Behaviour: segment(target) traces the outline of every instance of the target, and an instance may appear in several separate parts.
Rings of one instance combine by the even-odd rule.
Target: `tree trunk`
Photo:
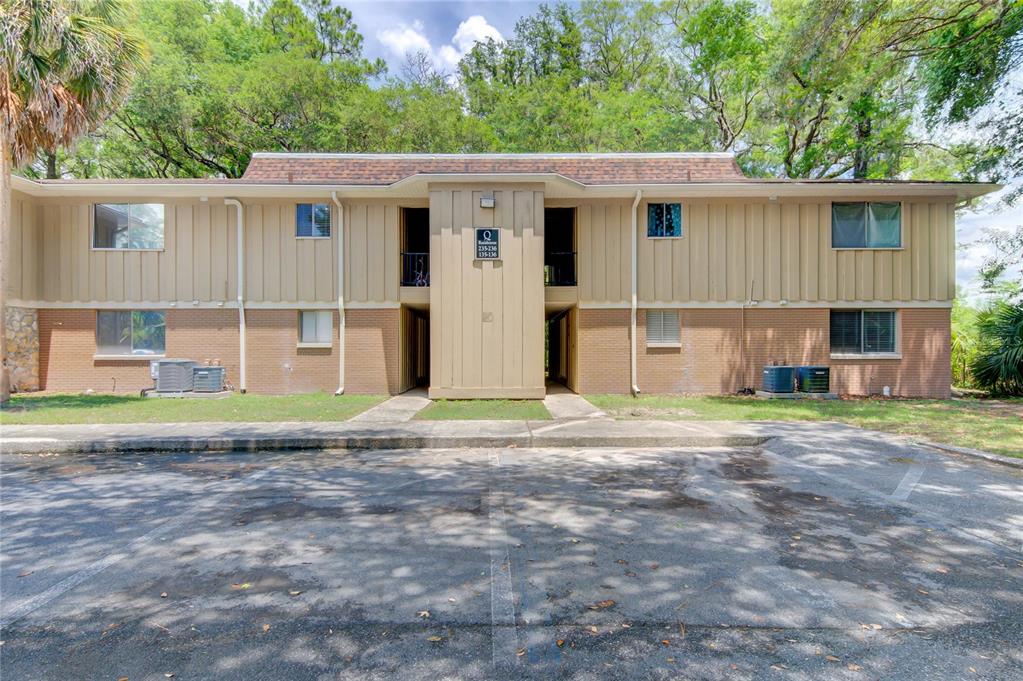
[[[57,170],[57,157],[56,152],[47,151],[45,155],[46,157],[46,179],[59,179],[60,177]]]
[[[11,149],[4,125],[0,124],[0,404],[6,404],[10,397],[10,381],[7,352],[6,305],[8,261],[8,237],[10,229],[11,205],[11,182],[12,160],[10,154]]]

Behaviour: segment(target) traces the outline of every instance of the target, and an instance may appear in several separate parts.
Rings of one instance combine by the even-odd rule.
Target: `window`
[[[300,312],[300,344],[328,345],[332,344],[332,311],[325,310]]]
[[[901,203],[856,203],[832,203],[832,248],[901,248]]]
[[[165,351],[165,313],[153,311],[98,311],[97,316],[96,341],[98,355],[135,355],[140,356],[163,355]]]
[[[648,207],[648,217],[647,234],[648,238],[682,237],[682,224],[681,203],[650,203]]]
[[[832,310],[830,314],[830,341],[832,354],[859,354],[896,353],[896,312],[889,310],[884,311],[852,310]]]
[[[678,312],[674,310],[648,310],[646,314],[646,340],[648,346],[680,346],[680,325]]]
[[[93,249],[162,249],[164,245],[164,204],[94,204]]]
[[[318,203],[312,204],[301,203],[296,205],[296,236],[302,238],[331,238],[331,213],[329,204]]]

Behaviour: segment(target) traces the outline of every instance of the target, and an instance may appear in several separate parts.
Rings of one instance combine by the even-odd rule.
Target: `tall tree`
[[[9,399],[6,333],[7,248],[10,225],[11,168],[32,159],[38,150],[54,151],[69,146],[103,120],[124,97],[134,74],[144,61],[145,53],[141,41],[132,33],[122,28],[122,6],[114,0],[91,2],[83,0],[6,0],[0,10],[0,186],[0,348],[3,362],[0,383],[0,402]]]

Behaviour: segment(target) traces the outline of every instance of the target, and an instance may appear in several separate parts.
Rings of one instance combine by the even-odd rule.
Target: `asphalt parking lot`
[[[1,469],[0,676],[12,679],[359,679],[398,678],[1017,679],[1023,676],[1023,471],[898,444],[866,434],[799,443],[780,439],[758,448],[668,449],[410,450],[260,454],[3,457]]]

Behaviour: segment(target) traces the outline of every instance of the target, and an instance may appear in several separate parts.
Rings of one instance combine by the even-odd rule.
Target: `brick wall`
[[[396,394],[399,389],[399,331],[400,309],[358,309],[346,311],[346,352],[345,356],[346,372],[346,393],[367,394]]]
[[[629,339],[629,310],[615,309],[579,309],[577,334],[578,374],[576,381],[576,390],[583,394],[613,393],[626,393],[630,392]]]
[[[639,387],[643,393],[732,393],[743,387],[760,388],[762,366],[777,362],[797,365],[818,364],[832,367],[831,384],[835,392],[854,395],[880,394],[887,384],[895,396],[949,397],[951,377],[949,359],[949,309],[904,309],[899,311],[901,359],[831,360],[829,342],[829,312],[827,308],[746,309],[744,322],[740,309],[679,309],[681,325],[681,348],[650,348],[646,346],[646,310],[637,311],[637,366]],[[579,393],[624,393],[629,391],[629,310],[581,310],[578,335],[580,368]],[[744,326],[745,343],[740,354],[740,341]]]
[[[152,386],[148,359],[101,360],[93,359],[96,352],[95,332],[96,311],[88,309],[39,309],[40,387],[45,390],[58,391],[136,392],[142,388]],[[238,353],[237,312],[232,310],[166,310],[166,357],[219,361],[227,368],[227,380],[236,384],[238,379]]]
[[[950,396],[951,375],[950,356],[950,309],[901,309],[898,315],[901,360],[830,360],[833,387],[843,393],[854,394],[879,394],[885,385],[890,386],[894,396],[946,398]]]
[[[299,310],[247,310],[248,388],[251,392],[277,394],[323,391],[335,392],[339,385],[337,335],[338,315],[334,311],[332,325],[332,344],[330,348],[298,348]],[[399,313],[398,309],[358,309],[346,311],[345,393],[394,394],[398,389],[398,335]]]
[[[57,391],[135,392],[151,385],[148,359],[95,360],[95,310],[85,309],[39,310],[40,383],[43,390]],[[337,316],[334,312],[332,348],[298,348],[298,310],[246,310],[246,312],[248,361],[247,389],[251,392],[277,394],[293,392],[334,391],[338,388]],[[348,310],[346,316],[346,392],[384,394],[398,392],[398,310]],[[239,380],[239,339],[237,310],[166,310],[166,357],[218,361],[227,368],[227,380],[237,388]]]

